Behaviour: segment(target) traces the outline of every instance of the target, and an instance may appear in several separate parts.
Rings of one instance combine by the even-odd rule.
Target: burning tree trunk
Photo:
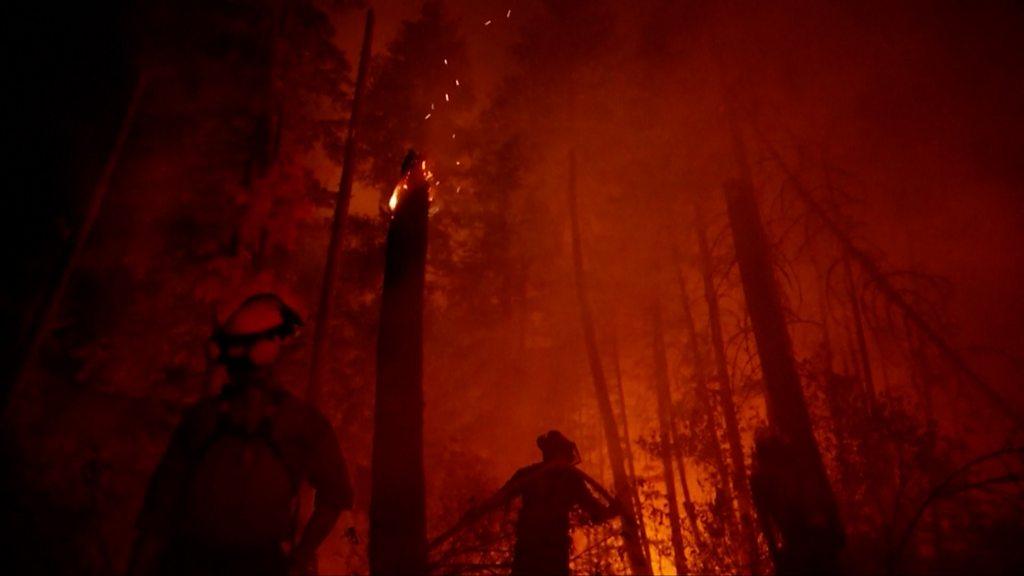
[[[430,174],[412,152],[406,159],[406,175],[392,197],[393,216],[388,229],[377,354],[377,372],[372,460],[369,558],[371,574],[424,574],[426,570],[425,499],[423,453],[422,329],[426,252],[427,248]]]
[[[653,314],[654,381],[656,392],[659,427],[659,453],[662,463],[665,485],[674,562],[676,574],[684,574],[688,572],[686,563],[672,461],[674,435],[673,431],[670,388],[667,359],[660,309],[656,303]]]
[[[613,333],[612,344],[612,355],[617,389],[618,401],[622,422],[623,444],[627,460],[629,477],[632,489],[630,494],[633,498],[636,511],[640,540],[645,559],[650,563],[649,541],[646,529],[646,524],[641,503],[637,489],[637,478],[628,421],[619,355],[617,338]]]
[[[831,534],[803,534],[809,538],[814,537],[816,545],[805,542],[795,542],[811,552],[815,566],[838,566],[837,557],[843,531],[831,485],[827,477],[812,427],[793,353],[780,292],[774,274],[771,249],[759,212],[745,151],[737,129],[733,124],[733,142],[739,177],[725,187],[725,197],[744,294],[755,337],[762,370],[769,423],[776,432],[780,433],[789,446],[794,461],[790,464],[807,492],[797,496],[806,509],[804,513],[823,520],[816,532],[828,530]]]
[[[633,505],[635,501],[625,468],[622,446],[611,405],[607,383],[601,363],[594,324],[588,296],[583,264],[581,238],[576,195],[576,160],[574,152],[570,154],[568,197],[572,242],[572,252],[575,283],[589,365],[595,390],[595,394],[602,420],[605,437],[611,463],[617,501],[622,512],[623,538],[628,563],[632,574],[651,575],[650,564],[645,557],[639,538],[635,511]]]
[[[741,535],[749,569],[753,574],[758,571],[759,550],[754,530],[751,497],[741,439],[726,355],[718,298],[714,283],[712,257],[707,237],[707,230],[702,207],[698,201],[695,208],[696,222],[696,231],[702,279],[709,317],[709,327],[719,389],[719,399],[725,423],[725,430],[732,463],[732,486],[735,492],[739,508]]]
[[[362,47],[344,151],[342,171],[333,219],[331,235],[321,288],[317,319],[314,329],[310,373],[306,394],[307,399],[313,403],[317,402],[326,370],[325,359],[330,330],[334,299],[334,290],[340,267],[342,246],[344,239],[344,230],[350,204],[355,166],[356,134],[371,53],[374,13],[372,9],[367,12]]]

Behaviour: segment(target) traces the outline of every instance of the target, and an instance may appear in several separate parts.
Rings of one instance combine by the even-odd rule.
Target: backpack
[[[247,389],[232,395],[222,395],[217,401],[216,421],[209,434],[193,454],[185,495],[182,527],[185,534],[196,543],[212,547],[247,548],[275,544],[290,539],[294,533],[299,479],[275,441],[274,417],[281,404],[282,397],[261,389]]]

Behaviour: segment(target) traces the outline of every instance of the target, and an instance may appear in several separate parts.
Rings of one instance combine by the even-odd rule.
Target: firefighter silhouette
[[[203,399],[186,411],[151,481],[138,523],[139,532],[130,569],[132,575],[220,575],[273,576],[315,572],[315,550],[335,525],[342,511],[351,509],[353,496],[344,462],[332,426],[320,412],[274,384],[273,368],[283,341],[295,333],[302,320],[278,295],[263,293],[249,297],[215,331],[210,343],[213,359],[227,369],[228,381],[218,395]],[[308,482],[316,491],[313,513],[295,543],[297,493],[302,482]]]
[[[603,522],[617,515],[618,511],[613,500],[604,489],[577,467],[580,462],[580,454],[575,444],[556,429],[539,436],[536,443],[542,454],[542,461],[520,469],[490,498],[466,514],[456,527],[434,540],[433,546],[439,544],[460,529],[489,511],[509,503],[518,498],[522,503],[515,526],[515,542],[511,573],[513,576],[526,575],[568,575],[572,542],[570,534],[570,514],[575,510],[580,510],[592,524]],[[593,492],[601,494],[608,502],[602,502]]]
[[[832,503],[811,480],[811,475],[802,470],[793,448],[782,435],[767,428],[760,428],[756,434],[751,477],[751,491],[757,513],[777,574],[835,574],[839,572],[838,555],[844,543],[844,535],[838,520],[838,512]]]

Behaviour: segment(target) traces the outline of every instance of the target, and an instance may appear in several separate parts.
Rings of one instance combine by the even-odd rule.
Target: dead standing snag
[[[688,572],[682,533],[672,456],[673,451],[678,448],[675,444],[674,425],[672,421],[672,403],[670,389],[668,362],[661,317],[660,305],[656,303],[652,306],[653,350],[655,372],[654,383],[656,395],[659,426],[658,446],[666,492],[674,565],[677,573],[684,574]],[[685,475],[680,464],[680,472],[685,486]],[[699,537],[695,527],[695,538]]]
[[[377,378],[372,459],[369,559],[371,574],[425,574],[427,555],[423,451],[422,326],[429,209],[432,177],[426,163],[411,150],[403,163],[403,178],[392,194],[389,204],[391,217],[388,230],[377,353]]]
[[[823,530],[827,530],[832,537],[821,539],[823,548],[805,556],[813,564],[796,567],[798,571],[811,572],[829,571],[838,565],[838,554],[842,544],[833,547],[831,541],[842,542],[844,531],[831,485],[826,473],[817,442],[812,431],[810,417],[793,354],[792,342],[786,322],[781,294],[774,275],[772,252],[761,217],[742,140],[735,123],[730,123],[739,177],[725,185],[724,192],[744,296],[753,329],[763,376],[769,425],[785,440],[792,458],[791,465],[797,470],[804,492],[800,497],[814,503],[808,510],[825,519]]]
[[[543,575],[568,575],[571,558],[570,513],[575,509],[580,509],[591,523],[603,522],[621,513],[616,500],[598,483],[576,467],[581,460],[575,444],[555,429],[538,437],[537,444],[544,456],[541,462],[519,469],[496,493],[478,506],[468,511],[456,525],[433,540],[430,547],[437,547],[491,511],[516,499],[521,499],[522,503],[515,529],[516,540],[511,571],[512,576]]]
[[[597,343],[597,337],[587,287],[587,280],[583,264],[582,243],[577,202],[577,189],[576,158],[574,151],[570,153],[569,166],[568,200],[572,241],[572,256],[575,285],[588,361],[593,381],[595,394],[601,416],[604,433],[612,468],[617,502],[620,507],[622,515],[624,546],[630,569],[636,574],[651,574],[650,563],[644,554],[639,535],[636,512],[633,508],[633,503],[639,500],[632,495],[633,488],[626,473],[623,451],[621,441],[611,405],[607,381],[604,372]]]

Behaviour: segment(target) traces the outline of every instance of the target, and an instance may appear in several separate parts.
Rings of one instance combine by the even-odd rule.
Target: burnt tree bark
[[[850,308],[853,319],[857,346],[858,357],[860,364],[868,412],[873,417],[876,413],[876,395],[873,375],[866,335],[860,297],[855,282],[849,259],[844,257],[843,262],[847,285],[848,297],[850,301]]]
[[[686,562],[675,482],[672,459],[674,436],[673,431],[670,387],[667,358],[660,307],[655,303],[652,313],[652,323],[654,366],[654,382],[656,394],[659,425],[659,455],[661,460],[666,491],[671,542],[676,575],[688,573]]]
[[[831,484],[827,476],[813,431],[793,353],[781,296],[774,274],[771,247],[760,215],[744,146],[735,123],[730,122],[738,177],[724,187],[729,220],[745,299],[753,329],[763,376],[768,417],[771,427],[783,436],[791,448],[794,460],[792,466],[802,479],[803,489],[810,492],[798,495],[811,514],[824,519],[823,530],[835,531],[837,542],[841,542],[843,530]],[[813,552],[816,565],[838,566],[838,547],[823,545]]]
[[[635,511],[636,509],[640,540],[645,559],[650,562],[649,540],[646,529],[646,523],[643,512],[642,504],[637,491],[637,477],[628,422],[629,421],[626,409],[624,388],[622,378],[617,338],[613,332],[612,345],[613,366],[615,373],[618,401],[622,422],[623,445],[627,461],[629,477],[632,486],[631,495],[634,499]]]
[[[82,220],[75,231],[67,255],[62,264],[58,278],[48,289],[38,313],[32,320],[26,335],[23,347],[10,384],[0,384],[0,416],[5,415],[12,400],[16,400],[27,379],[29,370],[34,367],[44,343],[57,321],[60,309],[72,278],[82,259],[88,240],[101,212],[126,145],[131,135],[143,98],[147,93],[151,78],[150,73],[144,70],[139,72],[133,91],[120,124],[114,144],[108,154],[98,180],[93,188]]]
[[[577,204],[577,181],[575,152],[570,152],[568,198],[572,243],[572,253],[574,277],[584,339],[598,407],[601,415],[605,438],[611,462],[617,502],[622,512],[623,538],[627,560],[632,574],[651,575],[651,565],[644,555],[639,536],[634,506],[635,498],[626,472],[621,442],[611,405],[607,382],[601,362],[594,323],[588,295],[585,271],[583,266],[582,245]]]
[[[942,480],[942,470],[937,457],[938,430],[933,398],[933,387],[935,375],[931,368],[927,352],[916,331],[905,318],[904,320],[904,332],[906,337],[910,363],[910,379],[917,391],[920,398],[925,419],[925,453],[927,460],[927,472],[932,483],[936,485]],[[932,533],[932,541],[937,557],[941,558],[945,547],[945,532],[940,514],[933,509],[928,512],[930,526]]]
[[[683,444],[674,418],[671,422],[671,443],[682,492],[683,509],[686,515],[688,523],[693,534],[695,548],[704,551],[704,542],[700,529],[700,525],[695,505],[689,487]]]
[[[284,61],[285,39],[291,8],[288,0],[281,0],[274,3],[266,31],[265,50],[262,60],[265,65],[262,83],[258,90],[257,109],[253,132],[250,139],[250,150],[243,179],[243,186],[252,194],[256,182],[269,174],[279,158],[281,134],[284,123],[283,99],[278,79]],[[261,225],[256,247],[250,257],[252,272],[259,273],[267,265],[269,228],[265,222]],[[239,242],[235,249],[243,248]]]
[[[848,389],[850,385],[850,378],[845,374],[836,373],[830,317],[831,311],[827,278],[824,274],[819,284],[819,298],[822,334],[822,383],[835,440],[835,458],[838,466],[840,491],[848,495],[852,492],[852,483],[853,471],[850,460],[849,432],[848,417],[844,412],[850,409]]]
[[[707,236],[707,227],[702,207],[699,201],[695,204],[696,232],[700,265],[705,298],[708,309],[709,325],[716,377],[719,385],[718,394],[725,424],[725,431],[732,464],[732,485],[738,504],[740,523],[740,534],[748,568],[753,574],[758,571],[759,550],[754,529],[751,496],[747,475],[747,471],[726,354],[717,292],[715,288],[712,255]]]
[[[428,232],[429,182],[409,187],[398,201],[388,231],[377,350],[377,371],[372,459],[369,552],[370,572],[376,575],[409,574],[426,574],[425,496],[423,450],[422,330],[425,272]]]

